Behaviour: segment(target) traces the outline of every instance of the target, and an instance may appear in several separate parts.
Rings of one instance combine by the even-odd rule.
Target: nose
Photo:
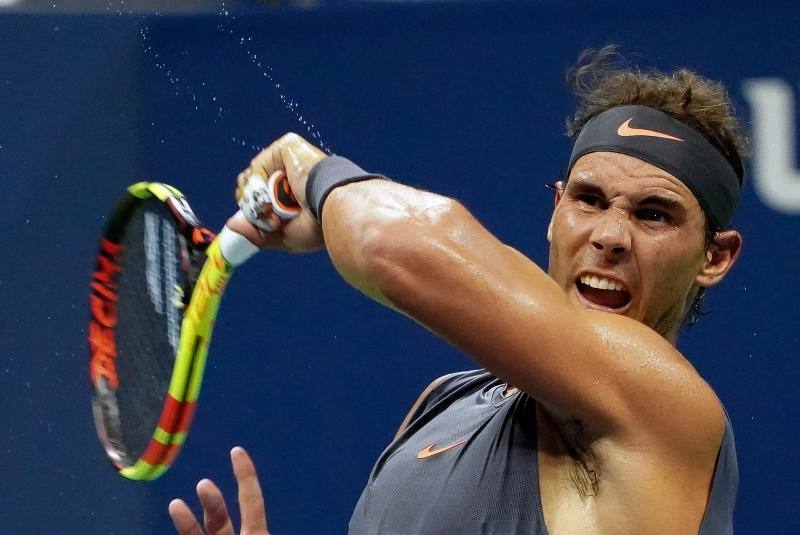
[[[599,217],[596,225],[591,234],[590,241],[594,249],[600,252],[610,260],[614,261],[618,261],[626,255],[631,249],[631,236],[627,214],[623,209],[612,207],[604,211]]]

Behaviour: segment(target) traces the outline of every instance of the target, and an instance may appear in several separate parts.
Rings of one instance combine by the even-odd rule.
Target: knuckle
[[[284,135],[281,139],[282,143],[287,144],[291,144],[299,142],[302,138],[297,134],[293,132],[289,132]]]

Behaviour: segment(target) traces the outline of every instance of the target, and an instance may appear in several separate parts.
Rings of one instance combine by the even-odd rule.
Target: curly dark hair
[[[741,180],[744,176],[743,160],[750,146],[725,87],[719,82],[705,78],[687,69],[680,69],[667,73],[654,69],[643,71],[634,66],[630,66],[620,54],[616,45],[608,45],[600,49],[588,49],[582,52],[576,65],[568,73],[568,84],[579,102],[576,111],[566,122],[566,133],[574,140],[588,121],[610,108],[623,105],[642,105],[654,108],[666,113],[690,126],[702,135],[723,154]],[[684,325],[692,327],[702,314],[706,288],[700,287],[686,313]],[[716,228],[706,216],[705,249],[715,242],[717,232],[724,229]]]

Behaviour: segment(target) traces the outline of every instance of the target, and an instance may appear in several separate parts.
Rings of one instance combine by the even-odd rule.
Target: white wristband
[[[259,251],[259,248],[240,234],[232,230],[225,226],[217,236],[219,244],[220,251],[225,260],[233,266],[239,266]]]

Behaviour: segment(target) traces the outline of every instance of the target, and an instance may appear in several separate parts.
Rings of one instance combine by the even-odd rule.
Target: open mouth
[[[631,301],[631,293],[618,281],[588,274],[580,277],[576,282],[579,293],[587,302],[612,311],[620,311],[626,307]]]

